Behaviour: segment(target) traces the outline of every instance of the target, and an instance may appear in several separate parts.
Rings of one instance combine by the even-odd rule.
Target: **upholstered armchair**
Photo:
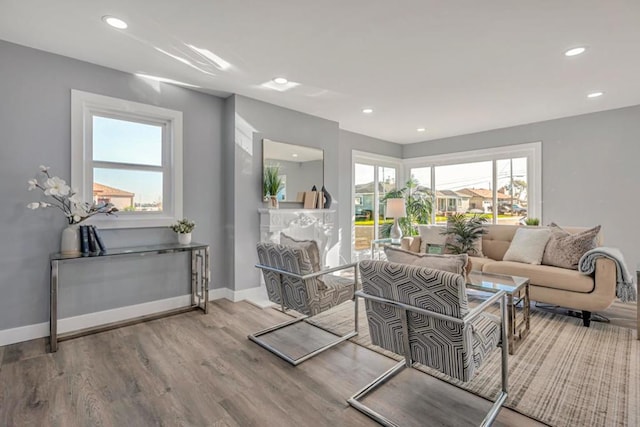
[[[418,363],[435,369],[453,378],[466,382],[471,380],[486,358],[498,346],[502,347],[502,389],[482,425],[491,425],[507,397],[507,368],[508,346],[507,341],[505,292],[501,291],[471,310],[468,306],[464,276],[453,273],[416,266],[379,261],[362,261],[359,265],[362,281],[362,291],[356,292],[356,296],[364,298],[372,343],[395,353],[404,355],[405,359],[362,389],[348,400],[349,404],[384,425],[396,425],[389,420],[361,402],[364,397],[403,369]],[[485,312],[487,307],[499,301],[500,305],[500,317]]]
[[[257,248],[259,263],[256,267],[262,270],[269,300],[280,306],[282,312],[293,310],[303,315],[251,335],[248,338],[292,364],[296,365],[345,340],[357,335],[357,304],[354,304],[354,330],[342,336],[299,358],[294,358],[279,350],[259,337],[277,330],[305,320],[349,300],[354,300],[354,294],[358,277],[357,263],[348,264],[337,267],[320,270],[312,261],[309,251],[302,247],[288,246],[271,243],[258,243]],[[352,279],[329,274],[344,269],[353,269],[354,273]]]

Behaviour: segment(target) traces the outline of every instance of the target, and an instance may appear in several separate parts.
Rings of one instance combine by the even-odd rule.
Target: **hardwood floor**
[[[213,303],[208,315],[192,312],[63,342],[55,354],[46,353],[47,340],[41,339],[0,348],[0,426],[369,426],[377,424],[347,404],[346,399],[367,383],[395,364],[393,360],[349,342],[342,343],[295,368],[247,339],[246,335],[290,318],[274,310],[257,308],[245,302],[237,303],[220,300]],[[367,398],[366,403],[406,425],[477,425],[492,403],[416,371],[405,371]],[[511,426],[536,426],[541,424],[503,407],[496,425]]]

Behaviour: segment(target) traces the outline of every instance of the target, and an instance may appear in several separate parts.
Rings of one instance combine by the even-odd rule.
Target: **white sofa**
[[[596,269],[594,275],[585,275],[575,270],[545,265],[535,265],[502,260],[509,246],[519,225],[485,225],[487,232],[482,238],[482,248],[485,258],[475,257],[470,257],[473,270],[526,277],[530,279],[530,298],[538,302],[556,305],[582,311],[584,325],[588,327],[590,322],[591,313],[608,308],[616,297],[616,268],[613,261],[604,258],[596,260]],[[421,240],[419,236],[403,238],[401,245],[403,249],[419,253]],[[563,227],[567,232],[576,233],[587,229],[578,227]],[[597,236],[598,245],[602,246],[602,233]]]

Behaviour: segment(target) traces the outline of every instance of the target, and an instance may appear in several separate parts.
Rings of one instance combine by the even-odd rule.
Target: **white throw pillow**
[[[440,233],[447,228],[443,226],[429,225],[418,225],[418,229],[421,241],[420,244],[420,253],[428,253],[428,245],[439,246],[445,247],[447,236]]]
[[[451,272],[464,275],[468,260],[468,254],[453,255],[420,254],[389,246],[385,246],[384,250],[388,261],[398,263],[424,267]]]
[[[549,229],[537,227],[533,228],[528,228],[522,227],[517,230],[509,247],[503,258],[504,261],[511,261],[531,264],[540,265],[543,257],[544,251],[551,234]]]

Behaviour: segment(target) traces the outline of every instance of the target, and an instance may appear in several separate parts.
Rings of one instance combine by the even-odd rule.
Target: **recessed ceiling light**
[[[362,113],[369,114],[373,113],[373,109],[371,108],[364,108],[362,111]]]
[[[124,21],[118,18],[112,16],[106,15],[101,18],[104,22],[112,27],[119,29],[126,29],[128,28],[128,24]]]
[[[417,128],[417,131],[420,132],[425,132],[426,130],[426,128],[420,127],[422,128]]]
[[[596,98],[601,96],[605,93],[604,92],[598,91],[594,92],[592,92],[587,95],[588,98]]]
[[[292,157],[297,158],[298,156],[298,154],[294,153],[293,152]]]
[[[277,77],[273,79],[273,82],[276,82],[274,83],[283,85],[288,83],[288,80],[286,78],[282,77]]]
[[[586,47],[575,47],[565,51],[564,55],[569,57],[579,55],[585,52],[586,51]]]

